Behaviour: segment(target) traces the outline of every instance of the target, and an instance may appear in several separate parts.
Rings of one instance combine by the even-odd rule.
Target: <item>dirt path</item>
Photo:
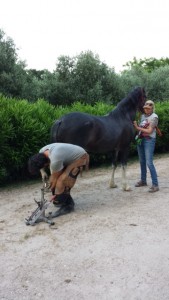
[[[128,192],[121,191],[121,169],[117,169],[116,178],[118,188],[109,190],[108,185],[112,168],[92,170],[79,179],[72,191],[72,195],[76,203],[75,212],[55,219],[55,225],[51,227],[45,223],[40,223],[35,226],[25,226],[24,219],[36,208],[33,199],[40,200],[41,182],[25,184],[19,186],[0,189],[0,231],[1,235],[0,256],[1,271],[0,276],[0,300],[34,300],[38,299],[53,300],[144,300],[169,300],[169,199],[168,195],[169,189],[169,154],[155,159],[155,163],[159,177],[160,191],[153,194],[147,192],[148,187],[135,188],[134,184],[139,178],[139,163],[130,163],[128,169],[128,176],[132,191]],[[148,181],[150,186],[150,177]]]

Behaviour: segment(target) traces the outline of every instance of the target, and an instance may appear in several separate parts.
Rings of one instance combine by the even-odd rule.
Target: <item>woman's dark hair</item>
[[[39,153],[37,154],[36,154],[29,158],[28,163],[28,169],[30,173],[30,174],[34,175],[38,175],[40,169],[44,167],[45,164],[49,162],[49,160],[43,153]]]

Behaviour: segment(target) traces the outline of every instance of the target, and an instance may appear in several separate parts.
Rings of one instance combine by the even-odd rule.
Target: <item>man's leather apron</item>
[[[86,153],[79,159],[75,161],[66,167],[64,168],[62,173],[59,177],[57,181],[61,181],[62,183],[65,187],[65,191],[66,193],[66,189],[70,191],[70,190],[74,185],[76,181],[77,177],[84,169],[87,170],[88,170],[89,166],[89,155]],[[57,187],[57,182],[56,184],[56,189]]]

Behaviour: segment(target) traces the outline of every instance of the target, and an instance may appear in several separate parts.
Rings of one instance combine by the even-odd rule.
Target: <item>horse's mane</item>
[[[130,108],[128,107],[135,109],[138,107],[139,103],[140,100],[141,102],[141,98],[145,96],[145,90],[141,87],[137,87],[133,89],[127,96],[127,97],[124,98],[118,103],[117,108],[124,108],[128,110]]]

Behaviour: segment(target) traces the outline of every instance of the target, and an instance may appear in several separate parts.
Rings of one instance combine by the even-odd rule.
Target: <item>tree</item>
[[[1,93],[7,96],[14,97],[20,97],[22,94],[22,89],[24,81],[25,81],[26,71],[24,70],[25,66],[25,62],[19,61],[18,58],[16,46],[11,38],[5,36],[5,34],[1,29],[0,32],[0,93]]]
[[[125,64],[124,67],[129,67],[127,68],[132,69],[132,67],[138,67],[136,66],[142,67],[149,73],[156,69],[160,67],[165,67],[163,66],[169,65],[169,58],[163,58],[157,59],[153,57],[141,59],[137,60],[135,56],[133,59],[133,61],[130,61]]]
[[[149,73],[147,73],[143,67],[136,65],[137,66],[133,66],[130,70],[126,70],[121,73],[120,78],[120,85],[123,96],[127,95],[134,87],[138,86],[142,86],[145,88],[147,88],[147,84],[149,75]]]
[[[55,75],[57,77],[56,86],[56,99],[51,100],[57,104],[61,102],[65,104],[70,104],[76,101],[81,101],[85,103],[93,104],[98,101],[111,102],[119,97],[119,77],[115,74],[114,69],[110,69],[107,65],[101,62],[98,55],[94,55],[91,51],[86,51],[88,52],[83,52],[79,55],[75,57],[71,58],[68,56],[63,56],[59,57],[58,62],[56,66]]]
[[[169,100],[169,65],[167,65],[163,67],[160,67],[151,72],[148,79],[148,97],[156,101],[162,101]]]
[[[0,75],[3,71],[4,72],[8,73],[12,71],[15,64],[17,60],[16,48],[15,47],[14,43],[12,39],[8,37],[6,39],[5,34],[0,28]]]

